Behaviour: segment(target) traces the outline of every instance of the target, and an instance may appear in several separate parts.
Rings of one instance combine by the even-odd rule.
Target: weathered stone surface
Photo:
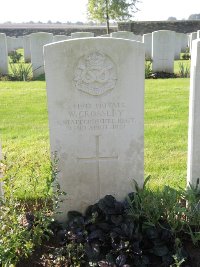
[[[189,38],[187,34],[181,33],[182,36],[181,41],[181,52],[185,52],[186,50],[189,46]]]
[[[81,38],[90,37],[94,37],[94,33],[90,32],[73,32],[75,33],[71,33],[71,38]]]
[[[147,59],[151,59],[152,57],[152,33],[147,33],[149,34],[144,34],[143,37],[143,41],[145,48],[145,56]]]
[[[192,43],[196,38],[197,40],[197,32],[192,32],[189,37],[190,39],[189,47],[190,49],[190,54],[192,51]]]
[[[143,183],[143,168],[144,161],[143,157],[144,111],[144,46],[141,42],[111,38],[96,37],[96,38],[75,39],[48,45],[44,48],[48,103],[50,133],[51,153],[56,151],[59,161],[59,180],[61,187],[67,194],[67,199],[61,207],[62,213],[58,220],[64,221],[68,210],[77,210],[82,211],[88,206],[107,194],[113,194],[120,200],[128,193],[132,191],[132,179],[136,180],[140,187]]]
[[[196,39],[198,40],[193,41],[192,45],[191,68],[190,92],[189,109],[189,120],[188,143],[188,160],[187,179],[187,183],[195,186],[198,178],[200,178],[200,115],[199,117],[200,111],[200,39]]]
[[[142,36],[136,35],[131,32],[127,31],[117,31],[119,32],[114,32],[110,34],[111,37],[116,38],[128,39],[138,41],[142,41]]]
[[[33,72],[33,77],[37,77],[42,74],[44,73],[44,66],[43,51],[43,47],[45,44],[52,43],[53,41],[53,34],[49,33],[37,32],[39,33],[34,33],[30,35],[30,40],[31,56],[31,60]]]
[[[179,60],[180,58],[181,49],[182,45],[182,34],[180,33],[175,33],[175,46],[174,59]]]
[[[164,30],[160,31],[157,31],[152,33],[152,68],[153,72],[164,72],[173,73],[174,71],[174,58],[175,36],[175,32]]]
[[[71,36],[61,35],[54,35],[53,38],[53,42],[56,42],[66,40],[71,39]]]
[[[0,73],[3,74],[7,74],[8,72],[8,57],[7,44],[6,35],[4,33],[0,33]]]
[[[24,59],[26,63],[31,61],[31,56],[30,41],[30,37],[31,36],[27,35],[23,37],[23,41],[24,55]]]
[[[23,48],[23,38],[21,37],[17,37],[19,38],[7,36],[7,47],[8,53],[12,51],[14,51],[20,48]]]

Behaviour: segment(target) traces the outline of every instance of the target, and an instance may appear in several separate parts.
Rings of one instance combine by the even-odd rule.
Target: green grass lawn
[[[154,187],[161,186],[168,184],[175,187],[186,185],[186,171],[187,149],[188,114],[189,81],[189,79],[167,79],[163,80],[159,79],[160,80],[146,80],[145,101],[145,175],[151,174],[152,178],[151,185]]]
[[[0,82],[0,97],[1,101],[0,110],[0,131],[3,148],[3,152],[7,154],[9,161],[12,162],[15,170],[21,165],[20,170],[16,175],[17,195],[20,197],[36,197],[42,195],[42,190],[45,186],[44,181],[45,176],[48,175],[49,161],[49,139],[45,81],[35,81],[33,82]],[[146,80],[145,99],[145,176],[152,175],[151,187],[155,188],[168,184],[175,187],[186,185],[186,169],[187,147],[188,111],[189,79],[159,79],[157,80]],[[33,191],[33,187],[37,187],[37,194]]]

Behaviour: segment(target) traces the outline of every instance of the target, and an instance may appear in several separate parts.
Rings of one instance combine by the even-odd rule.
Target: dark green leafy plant
[[[146,79],[151,77],[152,73],[152,61],[151,60],[147,61],[146,59],[145,64],[145,77]]]
[[[11,63],[19,63],[22,58],[22,54],[16,51],[11,51],[9,54],[10,59]]]
[[[189,60],[191,57],[190,53],[183,53],[181,57],[181,58],[185,60]]]
[[[67,226],[57,232],[57,238],[62,248],[58,257],[57,250],[51,257],[53,262],[59,259],[66,259],[70,266],[120,266],[168,266],[174,263],[173,255],[176,255],[175,245],[175,238],[172,230],[166,222],[162,221],[158,224],[149,223],[141,213],[131,217],[130,210],[136,213],[141,208],[140,197],[137,193],[131,193],[128,198],[121,202],[117,201],[113,196],[107,195],[97,203],[88,207],[84,215],[75,211],[68,212],[68,217]],[[133,205],[130,208],[130,201]],[[134,202],[133,199],[139,199]]]

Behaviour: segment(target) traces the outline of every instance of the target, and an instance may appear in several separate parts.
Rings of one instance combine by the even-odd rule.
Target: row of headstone
[[[170,34],[172,32],[175,36],[173,37],[174,41],[174,53],[175,59],[179,59],[180,57],[180,53],[185,51],[188,46],[188,38],[187,34],[181,33],[177,33],[172,31],[164,30],[160,30],[162,31],[157,31],[155,32],[159,32],[163,37],[166,32],[166,35]],[[143,41],[145,45],[145,54],[147,58],[152,58],[152,43],[153,33],[148,33],[143,35]]]
[[[177,59],[180,57],[180,52],[186,48],[187,44],[187,37],[185,34],[172,32],[173,31],[160,31],[154,32],[150,34],[146,34],[142,36],[136,35],[131,32],[123,31],[114,32],[109,35],[105,35],[101,37],[106,37],[119,38],[133,40],[143,42],[145,46],[145,53],[146,57],[153,60],[152,68],[154,72],[158,71],[173,72],[174,58]],[[53,36],[53,34],[44,32],[39,32],[37,33],[33,33],[29,35],[22,38],[17,38],[7,37],[7,53],[12,49],[24,48],[24,54],[25,62],[31,62],[33,71],[33,76],[36,77],[44,73],[43,46],[46,44],[75,38],[92,37],[95,35],[90,32],[76,32],[71,34],[71,36],[59,35]],[[2,66],[2,70],[6,69],[1,73],[6,74],[8,70],[8,67],[7,60],[2,61],[2,65],[7,64],[5,68]]]
[[[51,150],[52,154],[56,151],[58,159],[59,180],[62,190],[67,191],[67,199],[61,206],[62,213],[58,219],[64,222],[68,210],[75,210],[84,211],[87,206],[95,202],[107,194],[111,194],[120,199],[133,190],[131,182],[134,178],[141,187],[144,180],[144,69],[145,51],[143,43],[121,38],[98,38],[73,39],[69,41],[51,43],[44,46],[45,69],[47,89],[50,135]],[[200,120],[199,116],[200,110],[200,38],[193,42],[191,72],[189,130],[188,161],[188,183],[195,184],[200,175]],[[168,41],[160,37],[160,32],[155,32],[154,40],[161,42]],[[170,40],[172,35],[167,36]],[[52,35],[48,35],[50,40]],[[170,55],[166,54],[166,58]]]

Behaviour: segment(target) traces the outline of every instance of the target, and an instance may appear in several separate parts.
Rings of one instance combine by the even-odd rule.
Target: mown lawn
[[[3,151],[7,155],[9,162],[13,163],[14,170],[21,166],[15,177],[18,177],[16,181],[17,188],[16,193],[19,197],[27,198],[40,196],[45,185],[44,180],[45,176],[48,175],[49,159],[49,137],[45,82],[43,81],[36,81],[32,82],[0,82],[0,97],[1,101],[0,108],[0,129]],[[186,185],[186,169],[187,147],[188,111],[189,79],[160,79],[156,80],[146,80],[145,99],[145,176],[152,175],[151,186],[155,188],[168,184],[175,187]],[[33,186],[37,188],[37,195],[32,191]]]

